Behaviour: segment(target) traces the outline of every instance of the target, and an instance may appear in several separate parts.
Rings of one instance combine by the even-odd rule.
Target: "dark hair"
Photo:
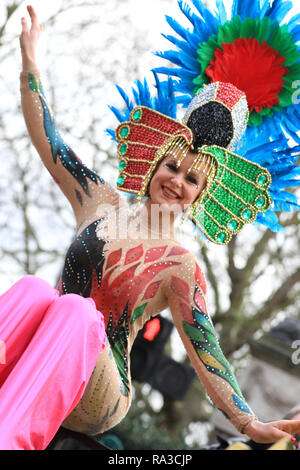
[[[209,102],[192,112],[191,116],[188,120],[187,125],[194,133],[194,149],[196,152],[198,148],[204,145],[218,145],[226,148],[232,140],[234,133],[232,118],[229,110],[223,105],[217,102]]]

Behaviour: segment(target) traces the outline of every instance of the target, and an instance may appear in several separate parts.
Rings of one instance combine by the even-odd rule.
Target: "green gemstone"
[[[255,207],[262,208],[265,204],[265,199],[262,195],[261,197],[259,197],[255,204],[257,206]]]
[[[121,149],[120,147],[120,152],[123,156],[126,152],[128,147],[126,144],[122,144]]]
[[[125,168],[126,164],[127,163],[123,160],[122,160],[119,165],[119,170],[123,170]]]
[[[225,243],[224,242],[226,238],[226,234],[223,232],[222,232],[218,234],[216,239],[217,241],[217,242],[221,243]]]
[[[252,218],[253,214],[251,210],[249,209],[245,210],[242,214],[242,218],[245,220],[250,220]]]
[[[123,127],[120,132],[120,136],[123,137],[127,137],[129,133],[129,129],[126,125],[126,127]]]
[[[258,179],[258,183],[261,187],[262,186],[267,182],[267,176],[265,175],[261,175]]]
[[[118,177],[117,184],[118,185],[122,185],[124,181],[124,177],[120,177],[119,179]]]
[[[133,118],[136,122],[137,121],[140,120],[142,112],[141,114],[141,110],[138,110],[134,113]]]
[[[238,223],[234,220],[232,220],[228,225],[229,230],[231,231],[235,231],[237,229],[238,225]]]

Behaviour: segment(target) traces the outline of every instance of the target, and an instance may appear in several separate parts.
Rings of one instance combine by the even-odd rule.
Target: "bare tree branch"
[[[285,280],[279,289],[275,292],[273,294],[266,302],[260,310],[255,316],[255,320],[260,323],[265,320],[273,313],[279,310],[284,308],[290,304],[290,300],[288,296],[290,292],[296,285],[300,280],[300,268],[299,268]]]
[[[13,2],[9,5],[6,6],[6,18],[3,24],[0,28],[0,47],[3,45],[2,38],[4,36],[6,25],[7,27],[8,22],[15,11],[22,3],[22,1],[18,3],[17,2]]]
[[[267,245],[270,240],[275,237],[275,233],[270,231],[271,230],[266,230],[260,239],[256,244],[253,249],[252,253],[249,257],[247,263],[245,267],[241,272],[241,276],[243,279],[243,285],[246,285],[248,283],[253,271],[253,270],[257,263],[260,257],[263,255],[266,250]]]

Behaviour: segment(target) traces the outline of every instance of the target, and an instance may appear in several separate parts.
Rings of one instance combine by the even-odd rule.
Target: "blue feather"
[[[182,50],[189,54],[193,54],[194,52],[194,51],[191,47],[187,41],[179,40],[181,39],[174,37],[176,36],[162,34],[162,36],[176,46],[177,48]],[[159,55],[159,53],[155,53],[155,55]]]
[[[109,106],[109,108],[114,114],[119,121],[122,122],[126,121],[126,117],[123,115],[122,114],[118,109],[113,106]]]
[[[116,136],[115,135],[115,131],[110,129],[106,129],[105,131],[112,139],[113,140],[117,142]]]
[[[164,67],[159,67],[154,69],[156,73],[161,73],[190,80],[189,81],[189,83],[193,81],[193,79],[198,75],[185,69],[176,69]],[[194,84],[192,88],[195,88]]]
[[[195,15],[191,10],[187,3],[185,3],[181,0],[178,1],[179,8],[180,8],[182,12],[191,23],[194,27],[195,23],[195,19],[196,19]]]
[[[180,25],[177,21],[170,17],[171,16],[166,15],[166,20],[170,27],[180,36],[184,39],[186,39],[186,36],[187,32],[185,28]]]
[[[214,28],[215,30],[218,26],[218,22],[216,18],[204,4],[201,0],[192,0],[194,5],[199,12],[202,18],[203,18],[204,24],[209,25],[209,26]]]
[[[298,25],[294,26],[293,29],[288,28],[289,30],[293,35],[293,38],[294,36],[296,42],[299,42],[300,29],[299,22]]]
[[[233,4],[232,9],[232,17],[236,16],[236,15],[240,16],[242,20],[244,20],[249,17],[257,17],[260,13],[260,4],[259,0],[244,0],[243,2],[239,1],[235,1]]]
[[[224,2],[221,0],[217,0],[216,3],[217,8],[218,12],[218,22],[223,25],[223,24],[227,22],[227,17],[226,8],[225,10]]]
[[[119,122],[123,122],[129,120],[129,115],[133,108],[138,105],[142,105],[158,111],[171,117],[176,118],[177,106],[175,96],[175,87],[174,82],[170,76],[167,81],[161,82],[159,79],[157,74],[153,71],[157,93],[157,96],[152,97],[148,83],[145,78],[143,81],[137,80],[134,87],[132,87],[132,93],[134,98],[135,104],[130,99],[123,89],[121,87],[117,86],[118,91],[122,97],[127,107],[123,112],[123,114],[113,106],[109,106],[110,110],[114,113]],[[106,131],[115,141],[115,131],[108,129]]]
[[[156,73],[160,73],[162,74],[176,76],[178,77],[180,72],[178,69],[176,69],[165,67],[158,67],[154,69],[153,69]]]
[[[161,57],[171,62],[180,67],[184,67],[184,65],[181,59],[181,56],[182,52],[180,55],[178,54],[174,51],[170,50],[171,51],[166,51],[163,53],[157,53],[157,56]]]
[[[293,8],[293,4],[291,1],[279,0],[274,0],[273,4],[272,5],[266,13],[266,16],[268,16],[272,19],[276,21],[280,24],[281,24],[284,19],[289,11]]]
[[[267,16],[267,13],[270,7],[270,0],[263,0],[263,2],[260,13],[258,13],[258,17],[261,19],[262,19]]]
[[[260,213],[257,215],[256,224],[254,225],[260,224],[265,226],[271,230],[273,232],[281,232],[286,230],[278,224],[278,219],[275,213],[270,210],[264,213]]]
[[[123,99],[126,104],[128,108],[128,109],[132,110],[133,108],[133,104],[130,100],[128,96],[125,92],[120,86],[116,85],[116,87],[118,90]]]
[[[132,89],[136,105],[138,106],[141,105],[141,101],[140,96],[137,90],[136,89]]]
[[[296,14],[296,15],[292,17],[289,21],[289,25],[288,28],[289,32],[294,33],[294,29],[296,29],[296,27],[299,27],[300,19],[300,14]]]
[[[198,53],[197,52],[199,41],[199,36],[197,33],[197,22],[194,27],[196,34],[191,32],[187,29],[183,30],[185,29],[181,27],[180,28],[178,22],[167,16],[167,20],[172,29],[180,36],[191,46],[194,53]]]

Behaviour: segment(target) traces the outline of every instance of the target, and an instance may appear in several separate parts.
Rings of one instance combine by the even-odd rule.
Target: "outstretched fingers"
[[[35,11],[31,5],[28,5],[27,8],[31,21],[31,26],[30,28],[27,22],[27,21],[23,16],[21,19],[22,29],[22,33],[27,33],[25,34],[33,33],[33,38],[37,33],[38,37],[39,35],[43,30],[43,25],[39,23],[38,17]]]
[[[290,434],[299,434],[300,432],[300,420],[282,420],[277,423],[273,423],[278,425],[275,427],[277,427],[283,431],[284,431]]]
[[[31,19],[31,30],[36,29],[40,30],[41,29],[41,25],[39,23],[38,17],[35,11],[31,5],[28,5],[27,8],[29,14]]]
[[[21,19],[22,28],[22,32],[24,33],[28,33],[29,31],[28,25],[26,20],[23,16]]]
[[[255,420],[250,422],[245,429],[245,433],[252,439],[256,442],[261,443],[273,443],[278,441],[284,438],[290,438],[293,442],[293,434],[298,434],[300,431],[300,421],[292,420],[283,420],[266,423],[264,423]]]
[[[282,439],[283,438],[291,438],[292,442],[294,440],[292,436],[294,434],[299,434],[300,432],[300,421],[292,420],[280,420],[282,421],[274,422],[272,423],[274,432],[274,437],[278,440]]]

